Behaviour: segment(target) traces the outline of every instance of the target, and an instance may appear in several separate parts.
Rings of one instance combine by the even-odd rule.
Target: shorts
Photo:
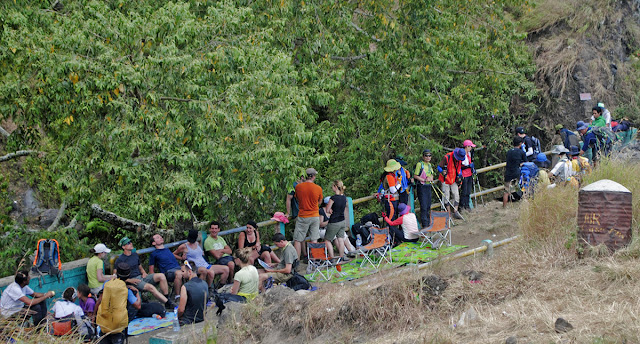
[[[516,187],[518,182],[514,178],[514,180],[505,181],[504,184],[504,192],[508,194],[515,192],[515,187]]]
[[[309,232],[310,241],[315,241],[319,239],[319,216],[315,217],[309,217],[305,218],[299,217],[297,218],[294,232],[293,237],[293,241],[303,242]]]
[[[179,268],[176,268],[168,270],[165,274],[167,281],[174,281],[175,279],[175,273],[180,270]]]
[[[326,232],[324,236],[324,240],[330,241],[334,239],[335,238],[343,238],[345,233],[346,220],[342,220],[342,221],[334,223],[328,223],[327,227],[326,228]]]
[[[145,285],[149,283],[150,284],[155,285],[154,276],[156,274],[146,274],[148,275],[144,278],[141,278],[141,276],[134,277],[130,277],[136,279],[140,279],[140,281],[135,287],[139,290],[141,291],[144,290]]]
[[[274,283],[278,283],[278,284],[287,282],[293,275],[294,274],[287,274],[276,272],[267,273],[267,275],[273,278],[274,282]]]
[[[228,255],[228,256],[221,257],[221,258],[216,260],[215,265],[226,265],[234,260],[233,256]]]
[[[272,252],[271,246],[270,248],[268,245],[262,244],[260,249],[259,251],[259,255],[261,255],[265,252]]]

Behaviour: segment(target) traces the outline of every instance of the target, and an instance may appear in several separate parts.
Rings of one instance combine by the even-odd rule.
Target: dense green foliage
[[[198,0],[169,2],[108,0],[104,1],[68,1],[60,12],[50,10],[48,1],[9,1],[0,4],[2,29],[0,59],[0,120],[11,118],[19,127],[6,146],[12,149],[28,147],[48,152],[43,159],[30,158],[29,170],[39,178],[41,192],[69,199],[75,212],[84,210],[92,202],[125,217],[166,226],[194,215],[199,219],[219,218],[233,225],[250,218],[265,219],[275,210],[283,210],[286,190],[308,165],[320,170],[319,184],[327,189],[332,178],[344,179],[350,195],[360,196],[374,192],[384,160],[395,154],[404,154],[413,164],[425,146],[442,153],[442,147],[455,147],[468,137],[487,147],[480,154],[480,165],[501,160],[508,135],[519,115],[531,110],[533,65],[519,34],[504,9],[524,11],[528,5],[518,0],[464,2],[452,0],[418,1],[219,1]],[[518,99],[520,113],[509,111],[514,99]]]

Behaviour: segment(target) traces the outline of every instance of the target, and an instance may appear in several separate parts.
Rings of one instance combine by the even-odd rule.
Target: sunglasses
[[[433,155],[429,154],[425,154],[425,155],[422,156],[424,157],[430,157]]]

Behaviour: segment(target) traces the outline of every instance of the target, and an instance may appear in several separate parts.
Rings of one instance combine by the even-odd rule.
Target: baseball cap
[[[430,155],[433,153],[428,149],[424,149],[422,153],[422,155]]]
[[[524,128],[522,127],[517,127],[515,130],[517,134],[524,134],[526,133]]]
[[[120,246],[124,246],[131,242],[131,241],[128,237],[124,237],[121,239],[120,240],[118,244]]]
[[[110,253],[111,251],[110,249],[106,247],[106,245],[99,243],[100,244],[96,244],[93,249],[94,249],[95,253]]]
[[[588,129],[588,125],[583,121],[578,121],[576,125],[577,129],[575,130],[581,130]]]
[[[319,173],[313,168],[307,168],[306,170],[306,174],[309,175],[316,175]]]
[[[563,128],[563,124],[557,124],[555,127],[556,130],[559,130]]]
[[[468,139],[463,142],[463,147],[471,146],[472,147],[476,147],[476,145],[470,140]]]

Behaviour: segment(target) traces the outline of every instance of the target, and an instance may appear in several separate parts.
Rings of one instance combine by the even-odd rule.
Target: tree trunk
[[[104,210],[97,204],[92,204],[91,209],[93,216],[99,218],[108,223],[126,230],[135,232],[144,231],[150,231],[150,226],[145,224],[134,221],[129,219],[123,218],[111,212]]]
[[[3,156],[0,156],[0,162],[4,162],[15,158],[32,154],[37,153],[39,153],[39,151],[33,150],[22,150],[11,153],[10,153]]]

